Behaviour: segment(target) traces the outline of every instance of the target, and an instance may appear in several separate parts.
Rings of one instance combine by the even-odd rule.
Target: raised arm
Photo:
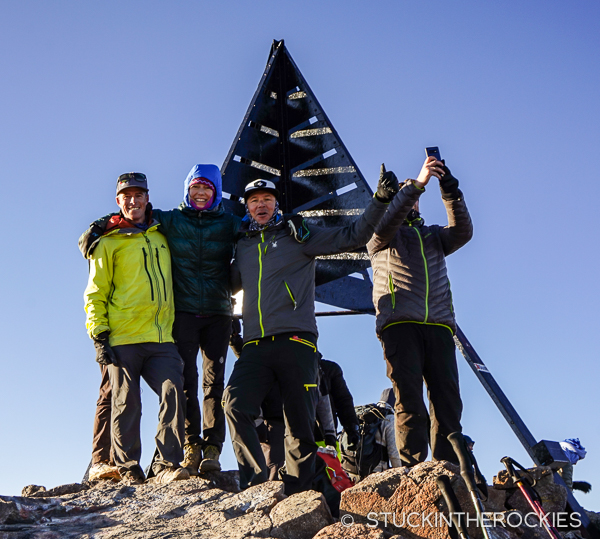
[[[443,173],[443,163],[430,156],[426,158],[421,170],[416,180],[407,180],[400,192],[394,199],[390,205],[386,214],[377,226],[373,237],[367,246],[368,251],[370,255],[387,247],[404,221],[408,214],[424,191],[426,186],[432,177],[440,177]]]
[[[442,194],[442,198],[448,215],[448,225],[440,230],[440,237],[445,256],[447,256],[466,244],[472,238],[473,232],[473,226],[462,192],[458,187],[458,180],[453,176],[448,168],[444,166],[444,174],[440,180],[440,189]]]
[[[413,180],[407,180],[404,186],[393,200],[385,214],[377,226],[371,239],[367,245],[368,252],[371,254],[386,248],[394,237],[410,211],[424,191],[424,188],[418,188]]]
[[[381,219],[389,204],[397,193],[399,189],[398,181],[393,171],[386,171],[384,163],[382,164],[376,193],[362,215],[348,226],[327,228],[317,227],[311,228],[311,236],[304,246],[305,253],[310,256],[329,255],[352,251],[365,245],[371,237],[377,224]]]

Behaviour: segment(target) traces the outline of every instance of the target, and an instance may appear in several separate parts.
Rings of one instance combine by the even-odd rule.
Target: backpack
[[[349,449],[347,433],[343,430],[339,438],[342,468],[348,473],[363,479],[372,473],[376,466],[382,461],[388,461],[387,449],[381,444],[376,442],[376,435],[387,415],[394,412],[380,407],[375,404],[354,407],[359,423],[359,442],[355,451]]]

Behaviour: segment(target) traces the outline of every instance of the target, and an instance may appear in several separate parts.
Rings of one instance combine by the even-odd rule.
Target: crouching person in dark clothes
[[[152,464],[157,483],[189,478],[189,472],[178,464],[182,460],[185,422],[185,401],[183,391],[183,362],[175,346],[171,335],[174,316],[170,253],[164,236],[157,231],[158,222],[154,220],[147,221],[148,190],[145,174],[129,173],[120,176],[117,183],[117,203],[122,212],[111,218],[106,231],[90,259],[90,274],[85,296],[86,326],[96,348],[98,362],[107,365],[112,389],[112,422],[111,437],[115,463],[125,484],[141,484],[145,478],[139,463],[141,455],[140,426],[141,410],[140,375],[160,398],[159,422],[156,439],[158,457]]]
[[[245,488],[267,481],[268,472],[254,421],[259,416],[261,404],[273,385],[277,384],[282,398],[286,432],[285,446],[286,458],[285,490],[288,495],[311,488],[317,447],[314,440],[315,408],[318,396],[317,328],[314,310],[315,284],[315,257],[355,250],[367,242],[397,189],[398,183],[393,173],[385,173],[380,180],[376,196],[368,206],[362,216],[349,226],[329,228],[307,226],[299,215],[285,220],[278,210],[278,192],[274,183],[266,180],[256,180],[246,185],[245,196],[247,214],[242,223],[242,236],[238,241],[235,261],[232,270],[235,289],[243,288],[244,345],[242,353],[235,365],[224,395],[224,407],[240,472],[240,487]]]
[[[368,246],[374,277],[373,299],[376,311],[376,332],[382,344],[387,365],[387,374],[392,382],[396,399],[396,441],[400,457],[405,465],[411,466],[426,460],[429,440],[434,460],[458,461],[447,437],[451,432],[462,431],[460,422],[462,410],[453,336],[456,329],[450,286],[446,270],[445,257],[459,249],[472,238],[473,227],[462,193],[458,188],[458,183],[443,162],[428,156],[416,181],[407,180],[379,224]],[[439,183],[448,218],[448,226],[425,226],[419,212],[418,202],[432,176],[439,178]],[[423,401],[423,379],[427,385],[429,404],[429,415]]]

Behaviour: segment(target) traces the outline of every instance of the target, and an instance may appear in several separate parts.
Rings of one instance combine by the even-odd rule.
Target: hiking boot
[[[202,452],[200,444],[184,444],[184,459],[180,466],[187,469],[190,475],[195,476],[199,475],[198,471],[202,457]]]
[[[212,472],[221,470],[221,466],[219,462],[220,452],[216,446],[212,445],[208,445],[204,448],[203,453],[204,457],[200,464],[200,473]]]
[[[119,480],[121,477],[118,469],[116,466],[112,466],[106,462],[101,462],[91,466],[89,470],[88,477],[88,481],[111,480]]]
[[[182,467],[178,468],[165,467],[154,476],[154,482],[159,483],[169,483],[173,481],[190,479],[190,474],[187,468]]]
[[[123,473],[121,473],[121,483],[125,485],[139,485],[144,483],[145,479],[145,476],[142,470],[137,468],[129,469]]]

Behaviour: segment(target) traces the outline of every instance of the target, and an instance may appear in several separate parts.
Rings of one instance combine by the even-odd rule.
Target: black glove
[[[348,445],[347,448],[350,451],[357,451],[359,442],[359,426],[355,424],[350,431],[347,432]]]
[[[324,436],[324,440],[327,447],[328,446],[336,447],[336,443],[337,441],[335,435],[331,434],[328,434]]]
[[[96,360],[99,364],[104,365],[119,365],[118,361],[114,352],[108,343],[109,331],[104,331],[93,338],[96,351]]]
[[[287,224],[290,229],[290,234],[300,243],[304,243],[308,240],[310,235],[310,231],[304,219],[301,215],[294,215],[287,218]]]
[[[111,213],[93,222],[90,226],[81,236],[78,241],[79,248],[84,258],[88,259],[93,252],[98,243],[98,239],[105,233],[107,225],[111,217],[119,214],[115,213]]]
[[[591,491],[592,487],[590,483],[589,482],[581,481],[574,481],[573,484],[573,488],[574,490],[578,490],[584,493],[588,493]]]
[[[399,190],[399,182],[393,171],[386,171],[385,165],[382,163],[380,171],[380,176],[377,188],[376,195],[377,199],[382,202],[387,203],[391,202]]]
[[[458,180],[454,177],[448,168],[444,165],[442,168],[444,172],[443,176],[439,180],[440,189],[444,200],[456,200],[460,197],[459,184]]]

